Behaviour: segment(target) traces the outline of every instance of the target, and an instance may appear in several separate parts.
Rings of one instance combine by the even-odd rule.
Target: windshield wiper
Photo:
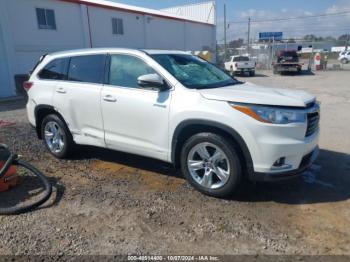
[[[245,82],[237,81],[233,83],[229,83],[222,85],[219,86],[221,87],[231,86],[235,85],[242,84]]]

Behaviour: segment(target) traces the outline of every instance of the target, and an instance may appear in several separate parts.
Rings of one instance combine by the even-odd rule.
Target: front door
[[[101,98],[102,113],[104,122],[105,140],[107,147],[126,152],[144,155],[164,160],[166,160],[169,152],[168,145],[168,124],[169,108],[171,97],[171,90],[161,91],[155,89],[143,88],[138,85],[138,77],[142,75],[156,73],[154,69],[141,59],[137,57],[129,55],[111,55],[110,62],[110,70],[108,84],[103,87]]]

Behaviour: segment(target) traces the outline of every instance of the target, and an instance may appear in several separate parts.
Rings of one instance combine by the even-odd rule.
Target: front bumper
[[[300,165],[298,169],[287,171],[275,173],[265,173],[255,172],[251,174],[250,175],[250,180],[260,182],[265,182],[281,181],[291,179],[298,177],[312,165],[317,158],[319,154],[319,150],[318,145],[314,150],[303,157]]]

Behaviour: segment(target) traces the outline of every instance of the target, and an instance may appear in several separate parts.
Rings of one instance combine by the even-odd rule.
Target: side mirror
[[[168,86],[165,82],[162,77],[161,77],[157,74],[145,74],[147,75],[142,75],[136,80],[138,80],[138,84],[142,87],[156,88],[160,90],[160,91],[164,91],[170,88]]]

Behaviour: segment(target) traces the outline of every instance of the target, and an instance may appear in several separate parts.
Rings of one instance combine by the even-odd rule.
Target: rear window
[[[67,70],[69,59],[67,58],[63,58],[59,59],[56,59],[47,64],[40,72],[38,75],[40,79],[53,80],[63,80],[67,79]]]
[[[73,81],[81,82],[96,83],[103,83],[106,55],[88,55],[86,56],[80,56],[72,57],[70,62],[68,76],[68,80]]]
[[[244,56],[240,56],[238,57],[234,57],[233,60],[235,62],[241,62],[239,61],[244,62],[249,61],[249,57]]]
[[[280,54],[280,56],[287,57],[298,57],[297,52],[293,51],[282,51]]]

